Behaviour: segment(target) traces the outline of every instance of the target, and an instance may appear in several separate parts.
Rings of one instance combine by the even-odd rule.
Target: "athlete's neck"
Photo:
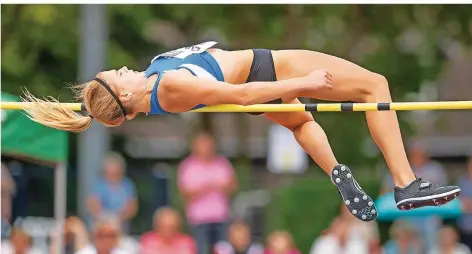
[[[149,113],[151,110],[151,106],[150,104],[152,91],[156,82],[158,77],[156,73],[155,75],[150,76],[146,81],[144,87],[145,85],[145,95],[144,97],[136,107],[136,111],[142,113]]]

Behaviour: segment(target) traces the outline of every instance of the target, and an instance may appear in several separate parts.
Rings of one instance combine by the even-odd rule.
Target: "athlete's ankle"
[[[399,188],[404,188],[408,186],[414,181],[416,180],[416,176],[414,174],[413,177],[409,176],[405,176],[400,178],[394,179],[395,186]]]

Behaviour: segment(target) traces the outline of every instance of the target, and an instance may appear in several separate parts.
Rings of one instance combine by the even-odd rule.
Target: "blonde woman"
[[[299,103],[298,96],[333,101],[380,102],[379,110],[387,110],[391,101],[388,83],[384,77],[343,59],[318,52],[303,50],[276,50],[260,49],[229,51],[213,48],[216,42],[207,42],[175,50],[156,56],[146,70],[142,72],[134,71],[124,67],[118,70],[109,70],[98,73],[93,80],[75,87],[78,98],[83,101],[83,107],[90,115],[82,115],[66,109],[57,103],[50,104],[27,93],[25,100],[35,102],[36,106],[26,110],[31,119],[45,125],[67,131],[78,132],[86,130],[94,119],[108,127],[118,126],[125,120],[132,120],[138,113],[155,114],[180,113],[207,105],[228,104],[248,105],[262,103]],[[399,209],[410,209],[425,206],[444,204],[459,194],[461,190],[455,186],[440,187],[415,177],[408,162],[404,149],[396,113],[392,111],[384,112],[366,112],[366,119],[373,138],[383,153],[392,174],[395,184],[395,198]],[[329,175],[341,194],[348,209],[359,219],[369,221],[376,218],[377,213],[372,200],[359,186],[348,167],[339,163],[334,155],[324,131],[314,120],[312,114],[305,112],[265,113],[266,117],[292,131],[300,144],[319,166]],[[345,110],[352,109],[352,104],[347,103],[342,105]]]

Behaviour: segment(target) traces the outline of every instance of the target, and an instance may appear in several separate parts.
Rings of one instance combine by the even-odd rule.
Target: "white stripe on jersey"
[[[193,72],[197,77],[204,78],[208,78],[214,80],[216,80],[216,78],[206,70],[203,68],[199,66],[192,64],[184,64],[179,66],[179,67],[183,67],[187,68]]]

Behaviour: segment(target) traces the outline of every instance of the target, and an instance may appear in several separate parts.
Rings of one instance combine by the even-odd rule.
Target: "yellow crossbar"
[[[224,105],[208,106],[198,109],[190,111],[192,112],[302,112],[306,111],[313,112],[326,112],[349,111],[381,111],[385,110],[404,111],[429,110],[472,110],[472,101],[443,101],[441,102],[404,102],[382,103],[324,103],[302,104],[259,104],[247,106],[235,105],[228,104]],[[23,102],[0,102],[1,108],[3,110],[21,110],[33,106],[33,103]],[[81,103],[63,103],[64,106],[75,111],[81,111]]]

